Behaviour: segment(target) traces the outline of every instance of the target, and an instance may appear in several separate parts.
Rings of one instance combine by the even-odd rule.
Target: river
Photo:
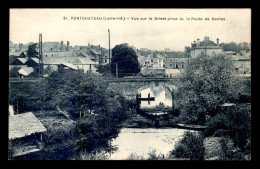
[[[173,150],[176,143],[182,138],[185,131],[188,131],[185,129],[180,129],[174,128],[164,129],[144,128],[146,129],[136,128],[122,128],[117,138],[113,139],[111,145],[115,146],[119,149],[111,155],[111,159],[114,160],[125,160],[129,157],[131,153],[133,153],[140,156],[141,154],[146,160],[148,157],[148,153],[152,151],[152,150],[156,150],[156,154],[158,155],[160,153],[165,155],[166,156],[169,152]]]

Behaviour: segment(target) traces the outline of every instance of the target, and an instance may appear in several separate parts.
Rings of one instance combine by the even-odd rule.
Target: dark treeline
[[[251,44],[250,44],[246,42],[240,43],[231,42],[229,43],[221,43],[220,46],[222,46],[224,51],[233,51],[239,53],[242,51],[240,50],[246,50],[247,52],[250,48],[251,50]]]

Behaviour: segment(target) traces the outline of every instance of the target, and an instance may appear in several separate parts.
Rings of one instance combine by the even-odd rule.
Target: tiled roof
[[[89,49],[96,54],[101,54],[101,50],[93,49]]]
[[[12,140],[17,138],[21,138],[27,136],[28,136],[34,133],[45,132],[46,130],[46,129],[42,124],[34,115],[32,112],[27,112],[29,113],[18,114],[13,116],[9,116],[9,139]]]
[[[88,58],[80,58],[78,57],[74,59],[70,62],[75,65],[80,64],[95,64],[95,62],[94,62]]]
[[[60,63],[63,65],[72,69],[77,70],[77,67],[72,64],[68,63]]]

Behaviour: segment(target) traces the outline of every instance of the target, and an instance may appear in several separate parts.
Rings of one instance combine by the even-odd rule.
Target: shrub
[[[98,150],[96,150],[89,153],[84,152],[80,152],[79,156],[79,160],[106,160],[108,159],[108,155],[106,151],[102,149]]]
[[[222,152],[221,150],[221,155],[220,159],[223,160],[242,160],[246,159],[244,157],[245,154],[243,153],[239,150],[233,146],[233,143],[230,143],[230,138],[226,137],[221,137],[220,142],[221,148]]]
[[[187,158],[191,160],[203,160],[204,158],[205,149],[203,145],[203,138],[202,134],[198,133],[186,132],[184,133],[184,137],[176,144],[174,149],[173,151],[173,155],[177,158]]]
[[[235,108],[232,108],[231,110],[220,113],[210,119],[207,123],[207,127],[205,131],[205,136],[209,136],[213,135],[218,136],[228,136],[233,139],[234,143],[234,145],[239,147],[242,151],[248,149],[248,141],[251,137],[251,120],[249,112],[249,110],[244,108],[245,107],[239,107]]]
[[[127,160],[145,160],[143,156],[139,155],[138,155],[135,153],[131,153],[127,158]]]
[[[157,156],[156,150],[153,150],[149,152],[148,155],[149,155],[148,160],[166,160],[166,158],[163,154],[159,153]]]

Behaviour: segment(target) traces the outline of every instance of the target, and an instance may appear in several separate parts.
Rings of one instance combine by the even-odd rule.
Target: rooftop
[[[45,127],[42,124],[34,115],[32,112],[28,112],[28,113],[19,114],[11,116],[9,116],[9,140],[14,140],[12,139],[20,138],[31,135],[31,134],[43,132],[47,131]]]
[[[22,67],[18,72],[23,75],[26,76],[27,76],[33,72],[35,70],[31,67]]]

